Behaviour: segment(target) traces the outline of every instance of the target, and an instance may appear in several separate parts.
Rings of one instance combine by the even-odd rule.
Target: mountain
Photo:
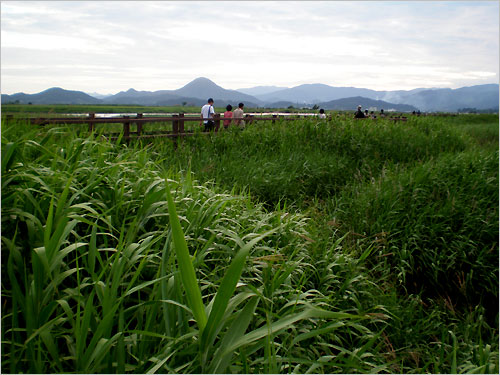
[[[479,85],[455,89],[437,88],[420,88],[412,90],[378,91],[363,88],[347,87],[335,87],[323,84],[305,84],[290,88],[282,88],[275,86],[258,86],[246,89],[247,93],[235,90],[227,90],[207,78],[199,77],[177,90],[138,91],[133,88],[99,99],[80,91],[72,91],[59,88],[52,88],[36,94],[19,93],[1,96],[2,103],[41,104],[122,104],[152,106],[190,105],[199,106],[204,105],[209,97],[214,98],[216,107],[223,107],[229,104],[235,106],[242,101],[247,108],[254,107],[287,107],[291,105],[295,107],[317,104],[327,109],[340,109],[355,110],[359,103],[365,108],[374,107],[388,109],[393,108],[398,111],[443,111],[454,112],[462,108],[474,108],[481,110],[499,108],[499,84]],[[246,94],[252,91],[255,95]],[[351,98],[356,98],[357,103]]]
[[[184,103],[196,105],[202,105],[206,103],[208,98],[213,97],[216,106],[224,106],[228,104],[236,105],[240,102],[244,102],[247,107],[258,107],[261,103],[257,98],[234,90],[227,90],[217,85],[207,78],[201,77],[190,82],[186,85],[179,89],[173,90],[145,91],[139,91],[132,89],[120,92],[116,94],[103,99],[104,104],[128,104],[157,106],[162,105],[181,105]]]
[[[394,103],[406,103],[405,99],[416,93],[427,90],[434,90],[434,88],[416,88],[418,89],[406,90],[384,91],[378,91],[378,95],[375,99],[389,102]]]
[[[399,104],[391,103],[379,100],[376,100],[359,96],[355,96],[357,97],[344,98],[326,102],[319,103],[318,106],[321,108],[331,110],[349,110],[356,111],[358,105],[361,105],[363,111],[367,109],[369,110],[378,111],[382,109],[387,112],[392,110],[402,112],[408,112],[417,111],[418,109],[410,105],[403,104]]]
[[[172,93],[172,90],[146,91],[138,91],[132,88],[126,91],[122,91],[116,94],[103,99],[103,104],[121,104],[142,105],[146,106],[151,105],[153,106],[162,101],[172,100],[178,104],[182,104],[182,101],[179,96]]]
[[[417,107],[424,111],[456,111],[461,108],[492,109],[499,109],[499,84],[486,84],[454,89],[441,89],[421,90],[407,94],[403,94],[398,98],[394,97],[392,101],[396,103],[406,103]]]
[[[112,95],[113,94],[102,94],[95,92],[91,93],[85,93],[95,98],[99,99],[103,99]]]
[[[228,90],[219,86],[212,81],[204,77],[200,77],[192,81],[180,89],[174,90],[172,92],[179,96],[192,97],[206,100],[211,97],[216,101],[240,101],[246,103],[252,102],[253,103],[259,103],[259,101],[256,97],[234,90]]]
[[[12,95],[1,94],[1,102],[4,104],[9,103],[30,104],[28,103],[37,104],[100,104],[102,100],[100,100],[80,91],[71,91],[56,87],[54,87],[36,94],[17,93]]]
[[[257,96],[281,90],[287,89],[287,87],[271,86],[254,86],[256,87],[248,88],[242,88],[235,90],[249,95],[251,95],[257,97]]]
[[[305,84],[294,87],[256,96],[262,101],[269,102],[286,101],[297,102],[305,104],[311,104],[343,98],[357,96],[361,96],[376,99],[378,95],[377,91],[368,89],[349,87],[335,87],[323,84]]]

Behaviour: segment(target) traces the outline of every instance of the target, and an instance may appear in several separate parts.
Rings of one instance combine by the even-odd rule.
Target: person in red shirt
[[[233,116],[232,107],[231,105],[227,105],[226,108],[226,112],[224,112],[224,118],[232,118]],[[226,130],[229,126],[231,122],[231,120],[224,120],[223,125]]]

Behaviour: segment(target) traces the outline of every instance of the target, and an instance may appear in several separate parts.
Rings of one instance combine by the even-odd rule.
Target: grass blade
[[[167,179],[165,179],[168,208],[172,230],[172,235],[174,243],[174,247],[178,262],[182,282],[186,291],[186,294],[189,306],[192,310],[201,334],[205,328],[207,320],[199,286],[196,277],[194,268],[190,258],[189,252],[182,228],[178,217]]]
[[[250,323],[253,316],[259,300],[257,297],[253,297],[245,306],[243,309],[234,320],[223,339],[220,347],[216,353],[210,367],[210,373],[224,373],[233,354],[232,351],[222,355],[231,344],[243,336]]]
[[[208,320],[206,328],[201,337],[201,349],[205,356],[214,339],[218,329],[219,324],[226,310],[229,300],[233,294],[244,267],[246,258],[249,252],[254,245],[268,235],[276,231],[278,229],[276,228],[255,238],[242,247],[240,251],[235,256],[221,282],[214,301]]]

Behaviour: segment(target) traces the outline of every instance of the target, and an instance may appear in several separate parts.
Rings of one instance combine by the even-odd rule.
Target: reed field
[[[356,120],[341,115],[330,121],[308,118],[291,121],[261,122],[208,135],[199,131],[176,142],[167,138],[107,141],[100,133],[89,135],[84,125],[35,127],[20,119],[2,120],[1,273],[2,286],[1,335],[1,373],[499,373],[499,181],[499,115],[462,115],[450,117],[409,117],[407,122]]]

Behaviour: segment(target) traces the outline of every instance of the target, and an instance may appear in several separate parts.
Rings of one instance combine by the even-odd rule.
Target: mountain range
[[[201,77],[176,90],[138,91],[132,88],[109,96],[97,94],[90,95],[80,91],[72,91],[59,88],[52,88],[36,94],[17,93],[12,95],[1,94],[1,103],[40,104],[108,104],[157,106],[188,105],[200,106],[206,103],[208,97],[213,97],[217,106],[234,105],[242,101],[247,108],[252,107],[281,108],[292,106],[297,108],[315,105],[326,109],[345,110],[354,110],[358,104],[365,108],[372,108],[401,111],[456,111],[462,108],[490,109],[498,111],[499,105],[499,84],[479,85],[455,89],[441,88],[388,91],[378,91],[364,88],[346,87],[336,87],[323,84],[305,84],[290,88],[274,86],[259,86],[234,90],[224,89],[207,78]]]

